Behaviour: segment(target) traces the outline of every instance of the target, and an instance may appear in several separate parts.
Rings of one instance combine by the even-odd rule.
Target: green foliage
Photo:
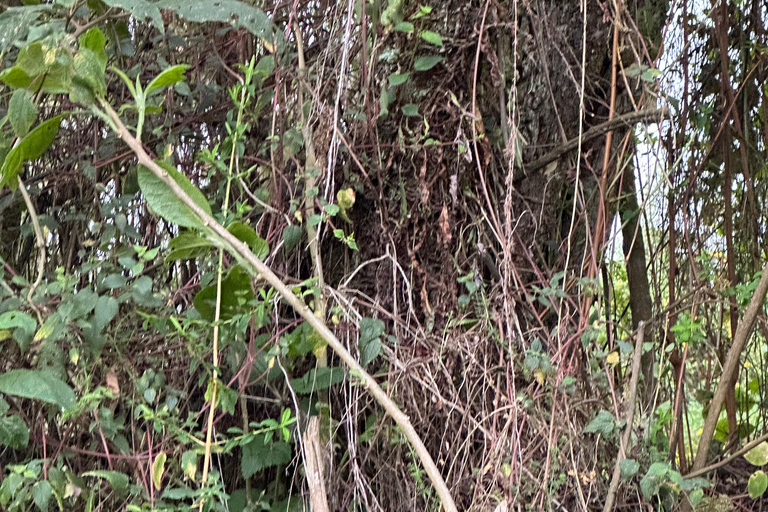
[[[75,405],[76,399],[74,392],[67,384],[48,372],[31,370],[16,369],[0,374],[0,392],[10,395],[38,400],[58,406],[63,411]]]

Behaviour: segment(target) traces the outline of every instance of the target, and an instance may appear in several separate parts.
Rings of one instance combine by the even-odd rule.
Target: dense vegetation
[[[226,0],[7,0],[0,8],[0,474],[0,510],[232,510],[469,510],[760,509],[768,483],[768,383],[767,258],[768,122],[768,3],[739,1],[598,0],[265,2]]]

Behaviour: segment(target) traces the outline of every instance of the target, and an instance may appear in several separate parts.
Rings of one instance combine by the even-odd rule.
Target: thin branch
[[[669,113],[668,108],[663,108],[652,110],[641,110],[623,115],[591,128],[582,134],[580,143],[584,144],[607,133],[620,126],[625,125],[631,127],[638,123],[666,117]],[[544,167],[550,163],[555,161],[568,152],[578,148],[580,138],[576,137],[566,142],[535,161],[523,166],[526,172],[531,172]],[[517,177],[516,182],[519,182],[528,177],[523,174]]]
[[[19,188],[31,218],[36,239],[36,243],[38,250],[37,278],[30,287],[27,297],[27,301],[37,314],[42,323],[40,316],[40,312],[33,302],[32,297],[35,291],[42,281],[45,267],[46,255],[45,240],[34,205],[26,189],[25,185],[20,176],[17,177]]]
[[[732,344],[728,352],[714,396],[711,402],[709,412],[705,421],[699,443],[698,449],[691,472],[695,472],[702,469],[705,464],[710,443],[713,437],[721,410],[727,393],[738,366],[741,354],[752,332],[757,319],[757,315],[762,308],[763,303],[768,292],[768,262],[763,267],[761,279],[754,293],[735,334]]]
[[[619,449],[619,453],[616,461],[603,512],[611,512],[613,508],[621,476],[621,462],[625,459],[633,423],[634,419],[635,407],[641,364],[643,350],[645,322],[641,321],[638,325],[637,337],[633,359],[631,378],[629,388],[629,393],[626,404],[625,417],[626,424]]]
[[[282,296],[289,305],[312,326],[349,368],[351,376],[359,380],[368,391],[393,419],[413,447],[436,490],[446,512],[457,512],[457,508],[448,488],[430,454],[408,418],[368,372],[359,363],[327,326],[325,322],[317,317],[288,286],[281,281],[269,267],[255,256],[246,243],[239,240],[195,203],[170,175],[148,155],[139,141],[132,136],[109,103],[100,98],[100,104],[115,127],[117,135],[134,151],[139,163],[153,172],[201,221],[207,233],[217,240],[224,248],[239,260],[244,263],[251,273],[259,275]]]

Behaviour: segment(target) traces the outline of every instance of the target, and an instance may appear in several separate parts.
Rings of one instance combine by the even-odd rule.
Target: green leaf
[[[181,468],[185,476],[186,477],[193,481],[195,480],[195,476],[197,472],[198,458],[197,453],[193,450],[189,450],[182,453],[181,464]]]
[[[164,452],[160,452],[155,458],[152,464],[152,480],[154,484],[155,488],[160,489],[162,485],[162,479],[166,462],[167,456]]]
[[[701,503],[704,497],[704,493],[703,489],[699,488],[691,491],[688,495],[688,500],[695,509],[699,503]]]
[[[185,79],[184,72],[191,66],[187,65],[175,65],[164,70],[148,84],[145,90],[145,96],[148,97],[154,92],[182,81]]]
[[[294,225],[289,225],[284,228],[283,233],[283,237],[284,249],[286,253],[289,253],[293,248],[297,246],[301,239],[302,233],[300,226]]]
[[[750,476],[748,483],[748,490],[749,496],[753,499],[761,497],[768,488],[768,475],[760,469]]]
[[[127,278],[123,275],[119,273],[114,273],[105,277],[101,285],[110,290],[114,289],[118,289],[124,287],[127,283]]]
[[[91,51],[97,59],[102,70],[102,73],[106,68],[107,56],[105,49],[106,41],[106,37],[102,31],[97,27],[93,27],[78,37],[78,42],[81,49],[87,49]]]
[[[376,358],[381,353],[381,342],[380,337],[384,332],[385,328],[385,324],[380,320],[368,318],[361,318],[359,325],[360,333],[359,340],[360,362],[362,366],[365,366]]]
[[[36,25],[35,21],[39,18],[42,13],[50,11],[53,7],[50,5],[39,5],[35,6],[11,7],[0,13],[0,53],[6,52],[5,50],[18,43],[25,42],[29,29]]]
[[[280,441],[274,441],[266,443],[266,435],[260,434],[247,444],[242,447],[241,471],[244,478],[249,478],[259,471],[263,469],[279,465],[286,464],[291,460],[291,446],[287,443]]]
[[[109,7],[118,7],[130,12],[131,15],[139,21],[143,21],[149,19],[154,26],[162,33],[164,33],[164,25],[162,16],[159,7],[165,7],[160,4],[151,3],[145,0],[101,0]]]
[[[166,262],[182,260],[194,259],[207,253],[213,245],[208,239],[190,232],[185,232],[172,239],[169,244],[170,252],[165,258]]]
[[[49,501],[52,495],[52,485],[46,480],[41,480],[34,485],[31,490],[35,506],[41,511],[46,511],[48,508]]]
[[[613,415],[607,411],[601,410],[584,429],[584,433],[599,433],[605,436],[612,434],[616,426],[616,421]]]
[[[394,27],[394,30],[397,31],[407,33],[411,33],[414,31],[414,27],[413,23],[408,22],[404,21],[400,21],[402,22],[398,22]]]
[[[291,379],[291,385],[294,391],[298,394],[309,394],[319,390],[327,389],[333,385],[340,383],[345,379],[345,370],[341,367],[318,367],[310,370],[301,377],[297,378]]]
[[[168,185],[147,168],[139,165],[138,172],[138,179],[140,188],[146,199],[149,206],[154,212],[168,221],[189,228],[202,228],[203,224],[197,215],[176,196]],[[160,161],[158,163],[168,174],[190,197],[200,208],[210,215],[212,210],[205,197],[200,191],[189,179],[167,163]]]
[[[40,42],[35,42],[19,51],[16,65],[0,72],[0,79],[12,88],[26,88],[35,93],[39,92],[51,94],[60,94],[69,92],[71,78],[73,71],[73,59],[68,51],[59,48],[43,47]]]
[[[52,143],[58,132],[60,124],[63,118],[67,117],[69,113],[63,113],[52,118],[36,126],[30,133],[25,136],[17,146],[10,150],[6,156],[0,171],[0,190],[3,186],[7,185],[14,189],[17,187],[17,178],[18,172],[24,162],[35,160],[41,156]]]
[[[233,0],[217,0],[213,2],[202,2],[198,0],[166,0],[160,4],[162,8],[175,11],[178,16],[188,21],[197,23],[218,22],[227,24],[233,27],[242,27],[248,30],[257,37],[271,42],[273,38],[271,21],[267,15],[261,10],[239,1]]]
[[[254,298],[250,275],[240,265],[234,265],[222,281],[221,290],[221,305],[220,318],[227,321],[236,315],[243,314],[249,311],[248,303]],[[210,321],[214,320],[217,289],[216,282],[198,292],[194,299],[194,305],[202,317]]]
[[[420,115],[418,110],[420,106],[410,103],[403,106],[402,109],[403,114],[408,117],[419,117]]]
[[[431,44],[441,47],[443,46],[442,37],[437,33],[429,30],[425,30],[420,32],[420,37],[425,41]]]
[[[37,327],[36,321],[29,315],[20,311],[9,311],[0,315],[0,329],[13,329],[14,333],[13,337],[17,342],[22,353],[26,352],[32,339]]]
[[[749,463],[755,466],[763,466],[768,464],[768,442],[764,441],[746,453],[744,457]]]
[[[406,82],[410,78],[410,73],[397,73],[389,76],[388,81],[389,79],[389,85],[392,87],[400,85]]]
[[[117,471],[103,470],[96,470],[83,473],[82,476],[91,476],[107,480],[115,491],[122,491],[127,490],[130,484],[130,478],[125,474]],[[164,456],[164,453],[160,454]]]
[[[74,67],[75,75],[72,79],[73,90],[70,93],[70,99],[84,105],[89,105],[93,103],[95,99],[103,97],[106,92],[105,71],[105,67],[96,53],[86,48],[82,48],[74,58]]]
[[[0,443],[14,449],[23,449],[28,445],[29,439],[29,430],[22,418],[17,415],[0,417]]]
[[[14,133],[18,137],[22,137],[27,134],[34,122],[37,116],[37,105],[32,101],[33,97],[33,93],[25,89],[17,89],[12,95],[8,105],[8,111],[7,115]]]
[[[11,395],[38,400],[56,405],[63,409],[67,409],[75,405],[76,399],[74,392],[68,385],[47,371],[39,370],[15,369],[0,375],[0,392]]]
[[[620,465],[621,478],[626,480],[636,475],[639,470],[640,466],[636,460],[628,458],[620,460],[619,467]]]
[[[97,331],[101,331],[114,319],[118,312],[119,306],[118,302],[114,297],[108,296],[100,296],[97,302],[94,312],[94,324]]]
[[[234,222],[228,229],[230,233],[234,235],[239,240],[246,243],[254,254],[261,260],[264,260],[269,254],[269,246],[267,242],[257,234],[253,228],[242,222]]]
[[[414,70],[419,71],[426,71],[431,69],[438,64],[444,60],[442,56],[422,56],[416,59],[414,63]]]

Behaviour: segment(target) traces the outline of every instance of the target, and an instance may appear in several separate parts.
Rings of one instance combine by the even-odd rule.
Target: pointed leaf
[[[76,398],[73,390],[64,382],[46,371],[15,369],[0,375],[0,392],[11,395],[38,400],[56,405],[63,409],[67,409],[76,403]]]
[[[107,480],[115,491],[122,491],[128,489],[130,482],[128,475],[117,471],[103,470],[95,470],[83,473],[83,476],[91,476]]]
[[[46,511],[48,508],[48,504],[52,494],[52,485],[46,480],[41,480],[32,487],[32,494],[35,505],[40,511]]]
[[[19,450],[24,448],[28,445],[29,439],[29,430],[22,418],[17,415],[0,417],[0,444]]]
[[[431,69],[438,64],[443,61],[443,57],[439,56],[420,56],[414,63],[414,70],[419,71],[426,71]]]
[[[24,137],[19,144],[8,152],[0,170],[0,188],[7,185],[14,189],[16,188],[18,171],[24,162],[35,160],[41,156],[52,143],[58,132],[62,119],[69,114],[65,113],[56,116],[40,124]]]
[[[262,260],[269,255],[269,246],[267,242],[257,234],[253,228],[242,222],[234,222],[228,229],[231,233],[241,241],[246,243],[257,257]]]
[[[37,116],[37,105],[32,101],[33,93],[25,89],[17,89],[12,95],[8,105],[8,116],[12,129],[17,137],[22,137],[27,134],[30,128],[34,123]]]
[[[425,30],[420,32],[420,37],[425,41],[431,44],[441,47],[443,46],[442,37],[437,33],[429,30]]]
[[[142,165],[138,167],[138,179],[140,188],[150,207],[154,212],[168,221],[189,228],[202,228],[203,224],[199,217],[177,197],[166,183],[159,178],[151,171]],[[210,206],[204,196],[196,186],[192,184],[190,180],[170,165],[164,162],[157,162],[171,177],[191,198],[195,203],[207,213],[211,213]]]
[[[149,83],[146,88],[145,93],[146,97],[150,96],[153,91],[157,91],[161,89],[175,84],[184,80],[185,79],[184,72],[191,66],[187,65],[175,65],[164,70]]]
[[[164,473],[164,469],[167,456],[164,452],[160,452],[156,457],[152,465],[152,478],[154,485],[156,489],[160,489],[162,485],[162,478]]]
[[[208,239],[189,232],[185,232],[172,239],[169,244],[170,251],[165,258],[166,262],[182,260],[194,259],[207,253],[213,245]]]

